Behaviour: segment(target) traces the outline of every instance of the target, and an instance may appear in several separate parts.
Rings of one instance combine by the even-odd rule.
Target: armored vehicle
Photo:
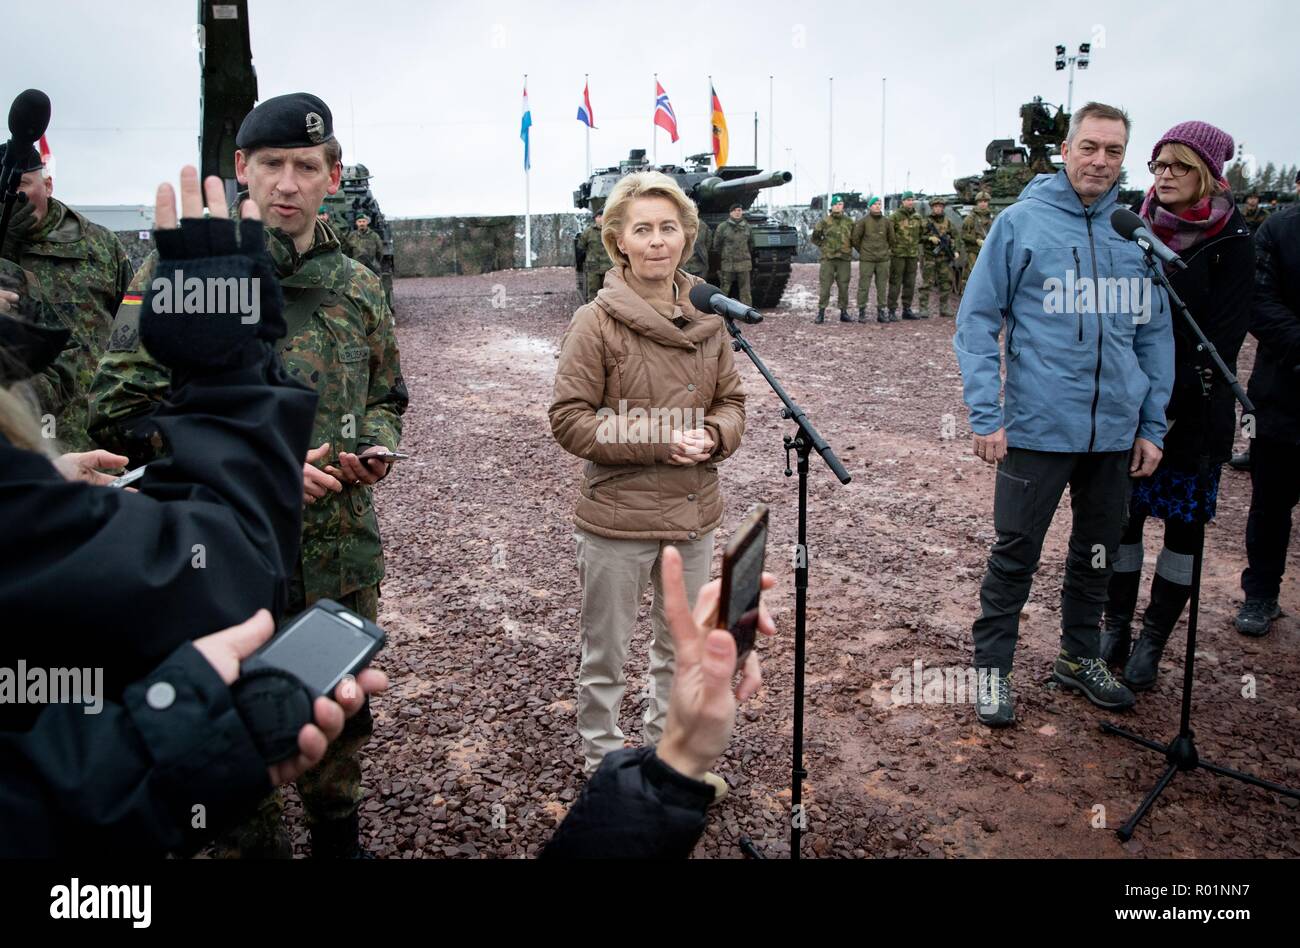
[[[355,228],[356,219],[363,214],[369,218],[369,227],[379,235],[383,245],[380,276],[390,304],[392,306],[392,286],[394,267],[394,248],[392,228],[385,218],[368,184],[371,176],[366,165],[359,164],[343,166],[340,188],[334,195],[326,195],[325,205],[329,213],[331,223],[341,238]]]
[[[597,171],[574,192],[575,207],[593,212],[603,209],[605,201],[616,183],[627,174],[656,169],[672,177],[697,205],[701,219],[712,229],[726,219],[733,203],[741,204],[753,234],[753,269],[751,277],[753,304],[759,308],[772,308],[778,304],[791,273],[791,264],[798,248],[798,232],[794,227],[777,222],[752,206],[761,190],[786,184],[793,178],[789,171],[764,172],[754,166],[727,165],[711,172],[708,153],[689,156],[685,167],[669,164],[652,167],[645,157],[645,149],[635,149],[617,166]],[[706,279],[716,284],[719,278],[719,255],[710,251]],[[580,296],[585,296],[585,280],[575,238],[576,282]]]

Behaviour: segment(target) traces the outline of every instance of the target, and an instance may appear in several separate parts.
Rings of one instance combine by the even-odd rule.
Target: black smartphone
[[[761,585],[768,531],[768,507],[759,503],[750,510],[727,544],[723,554],[719,608],[719,627],[728,629],[735,639],[737,647],[737,668],[739,668],[755,644],[760,603]]]
[[[286,624],[278,634],[242,663],[241,672],[269,667],[290,672],[304,683],[314,698],[320,696],[333,697],[334,688],[347,676],[354,676],[367,666],[385,642],[385,634],[379,626],[332,600],[322,599]]]

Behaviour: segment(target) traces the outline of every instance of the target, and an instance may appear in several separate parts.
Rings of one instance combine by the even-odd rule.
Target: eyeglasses
[[[1153,176],[1158,177],[1167,170],[1173,178],[1181,178],[1191,171],[1193,167],[1181,162],[1173,162],[1169,163],[1160,161],[1153,160],[1148,163],[1147,167],[1149,171]]]

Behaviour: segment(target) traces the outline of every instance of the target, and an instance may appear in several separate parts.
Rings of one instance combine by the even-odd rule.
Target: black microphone
[[[713,312],[726,318],[749,324],[755,324],[762,321],[762,315],[752,308],[723,294],[719,288],[710,284],[703,283],[693,286],[689,293],[690,303],[698,310],[704,312]]]
[[[6,184],[14,168],[18,167],[20,161],[25,161],[29,151],[46,131],[51,117],[51,104],[47,95],[39,90],[28,89],[18,95],[12,103],[8,117],[10,136],[0,178],[0,185]]]
[[[1110,219],[1111,224],[1118,234],[1126,239],[1134,241],[1146,251],[1152,254],[1168,266],[1180,270],[1186,270],[1187,266],[1178,255],[1167,246],[1157,237],[1149,231],[1141,217],[1129,209],[1120,207],[1113,212]]]

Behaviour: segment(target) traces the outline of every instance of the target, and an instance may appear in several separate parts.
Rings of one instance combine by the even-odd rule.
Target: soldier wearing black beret
[[[316,218],[326,196],[338,192],[341,179],[341,148],[335,137],[331,110],[319,97],[296,92],[262,101],[244,120],[236,136],[235,174],[258,208],[268,233],[268,248],[284,291],[287,331],[280,354],[288,374],[317,391],[319,398],[312,443],[303,467],[303,534],[285,616],[291,616],[326,597],[375,621],[384,562],[371,488],[386,475],[390,463],[376,458],[397,448],[407,401],[392,318],[380,280],[369,269],[344,255],[333,226]],[[355,856],[359,853],[357,808],[362,796],[359,753],[374,727],[367,709],[350,719],[340,740],[332,744],[322,764],[298,780],[315,856]],[[168,376],[132,334],[124,330],[120,350],[105,354],[92,391],[92,427],[101,443],[142,462],[146,448],[132,440],[133,420],[150,411],[168,390]],[[230,839],[222,854],[265,857],[291,855],[291,846],[280,820],[281,804],[277,796]],[[150,285],[157,256],[148,259],[131,287],[136,293]],[[117,319],[124,324],[139,316],[124,305]]]

